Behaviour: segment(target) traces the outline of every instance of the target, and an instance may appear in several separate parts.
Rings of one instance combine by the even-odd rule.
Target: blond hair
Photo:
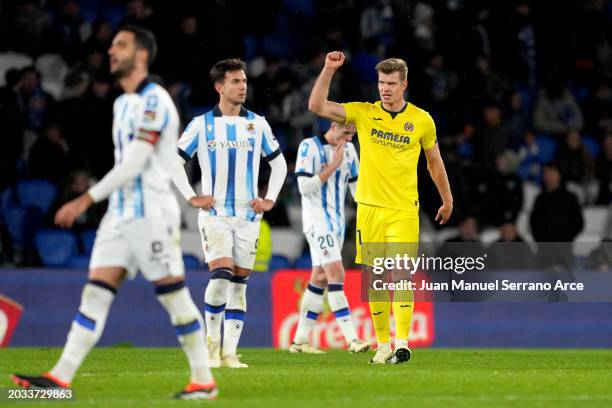
[[[375,68],[379,73],[390,74],[394,72],[399,72],[401,80],[403,81],[407,80],[408,68],[407,63],[403,59],[397,58],[390,58],[382,61],[377,64]]]

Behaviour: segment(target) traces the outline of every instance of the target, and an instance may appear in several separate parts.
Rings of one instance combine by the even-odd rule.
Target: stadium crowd
[[[455,210],[448,230],[438,232],[431,222],[440,200],[423,164],[419,183],[425,234],[440,240],[469,241],[487,240],[481,234],[488,230],[493,240],[573,241],[589,226],[584,213],[594,206],[609,206],[612,200],[612,2],[604,0],[572,2],[563,6],[526,0],[512,0],[496,3],[474,0],[343,0],[330,2],[319,0],[279,0],[260,2],[233,0],[209,2],[188,1],[14,0],[0,4],[0,177],[2,238],[0,264],[38,265],[32,237],[15,237],[8,209],[20,205],[18,183],[28,179],[45,179],[59,187],[54,199],[42,212],[39,227],[50,226],[54,208],[85,191],[92,181],[104,175],[113,165],[111,126],[113,101],[120,91],[108,73],[107,51],[115,29],[124,24],[137,24],[154,31],[160,43],[160,53],[152,68],[173,97],[184,125],[211,107],[216,97],[208,76],[209,68],[219,59],[239,56],[248,63],[249,91],[246,106],[268,119],[292,169],[300,140],[325,131],[330,124],[308,112],[308,97],[328,50],[344,50],[348,61],[332,84],[330,99],[341,101],[378,99],[375,64],[384,57],[398,56],[409,63],[409,101],[432,113],[455,200]],[[300,205],[296,180],[289,176],[278,205],[266,218],[272,227],[292,227],[291,209]],[[93,207],[79,223],[78,231],[90,230],[98,223],[105,209]],[[600,230],[584,240],[612,239],[612,227],[599,221]],[[604,269],[612,264],[601,251],[593,254],[593,267]],[[349,223],[345,247],[353,248],[354,224]],[[35,215],[24,213],[31,222]]]

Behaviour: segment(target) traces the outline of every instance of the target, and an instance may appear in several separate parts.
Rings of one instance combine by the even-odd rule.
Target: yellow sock
[[[375,301],[370,301],[369,304],[371,315],[378,343],[388,343],[390,338],[390,320],[391,304],[388,292],[386,292],[386,296],[387,300],[384,300],[384,295],[381,291],[377,291],[376,295],[369,298],[377,300]]]
[[[414,295],[412,290],[396,290],[394,293],[394,297],[392,306],[395,323],[395,329],[396,343],[398,342],[407,346],[412,321],[414,306]]]

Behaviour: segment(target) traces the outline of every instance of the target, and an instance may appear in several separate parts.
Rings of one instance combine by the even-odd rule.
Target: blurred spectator
[[[76,0],[64,0],[61,5],[60,12],[55,18],[53,26],[54,42],[54,49],[63,56],[66,62],[71,65],[78,61],[82,56],[84,42],[91,34],[91,27],[89,23],[84,20],[80,13],[80,3]]]
[[[94,183],[89,174],[83,171],[76,171],[69,174],[66,178],[61,181],[60,192],[55,202],[52,206],[48,214],[48,218],[47,222],[52,226],[54,216],[57,211],[62,205],[86,192]],[[92,206],[83,214],[75,220],[75,223],[71,229],[76,232],[79,232],[90,229],[95,229],[100,222],[104,214],[106,205],[104,201]]]
[[[592,271],[608,272],[612,271],[612,239],[606,238],[602,240],[602,241],[599,247],[598,247],[591,252],[587,258],[584,263],[584,269]]]
[[[478,222],[474,216],[468,216],[460,222],[458,226],[459,230],[459,234],[444,241],[448,243],[471,242],[480,242],[478,227]]]
[[[541,90],[535,105],[533,120],[534,124],[536,130],[562,139],[569,130],[581,130],[583,126],[583,115],[574,97],[561,79],[552,79],[545,89]]]
[[[482,125],[477,128],[476,133],[476,149],[480,163],[485,166],[494,169],[496,157],[512,144],[515,137],[511,128],[504,122],[502,112],[499,106],[493,102],[484,107],[482,114]]]
[[[492,224],[497,226],[506,223],[514,223],[516,220],[523,206],[523,184],[521,179],[516,172],[518,165],[518,158],[514,152],[507,150],[497,156],[496,161],[496,171],[491,174],[488,187],[488,198],[484,207],[485,211],[484,218]]]
[[[518,157],[520,162],[518,171],[518,175],[525,181],[531,181],[540,184],[542,175],[542,167],[544,163],[540,154],[540,148],[537,143],[535,135],[531,130],[527,130],[523,136],[523,142],[519,145],[518,152]]]
[[[602,153],[599,157],[597,163],[597,177],[599,185],[598,196],[596,202],[599,205],[607,205],[612,203],[612,132],[604,138]]]
[[[362,10],[360,21],[360,25],[361,39],[366,40],[372,39],[381,46],[381,52],[385,55],[386,48],[393,40],[394,13],[390,0],[376,0]]]
[[[519,234],[515,224],[511,222],[507,222],[502,225],[500,229],[501,237],[489,247],[487,266],[492,269],[505,270],[518,270],[516,271],[526,270],[534,266],[535,260],[534,253],[526,242]]]
[[[537,197],[530,216],[530,223],[532,235],[536,242],[573,242],[576,237],[583,229],[583,216],[576,195],[568,191],[562,181],[562,177],[558,164],[550,163],[544,166],[543,177],[544,189]]]
[[[512,80],[529,89],[535,90],[537,82],[537,46],[536,29],[531,5],[529,0],[518,0],[509,21],[510,28],[502,33],[507,36],[503,42],[504,46],[502,51],[497,53],[497,55],[503,63],[499,66],[506,72]]]
[[[39,72],[33,67],[28,67],[23,69],[20,81],[18,87],[17,100],[20,113],[24,119],[26,128],[38,133],[43,124],[50,115],[54,102],[52,96],[45,92],[41,86],[41,78]]]
[[[19,108],[17,98],[17,88],[20,81],[21,73],[19,70],[13,69],[6,72],[5,79],[6,85],[0,89],[0,123],[2,127],[0,134],[0,142],[2,146],[0,150],[0,191],[14,182],[17,176],[17,169],[16,164],[22,153],[23,147],[23,123],[20,119]]]
[[[32,178],[46,179],[57,183],[65,177],[74,167],[74,159],[67,142],[62,134],[59,126],[54,123],[49,123],[44,128],[38,139],[32,147],[29,153],[28,164],[29,176]]]
[[[56,117],[71,151],[76,158],[76,166],[81,169],[86,169],[99,180],[113,165],[112,118],[113,95],[111,94],[112,86],[112,79],[108,73],[100,72],[94,76],[83,94],[76,94],[72,97],[59,102]]]
[[[413,30],[414,44],[419,50],[424,51],[433,52],[436,48],[434,16],[435,12],[432,6],[423,2],[418,2],[414,8],[412,24],[413,24]]]
[[[113,35],[113,30],[112,26],[108,20],[104,19],[98,19],[93,22],[92,27],[92,33],[87,40],[84,47],[86,52],[93,50],[108,50],[111,44]]]
[[[431,100],[432,109],[435,111],[444,111],[449,98],[449,95],[456,86],[458,80],[456,74],[445,67],[444,57],[437,52],[430,60],[429,64],[425,70],[425,73],[428,80],[429,93]]]
[[[47,12],[43,10],[40,4],[40,0],[24,0],[21,4],[15,22],[15,32],[10,34],[15,38],[16,49],[25,53],[32,57],[36,57],[49,49],[51,38],[51,27],[52,21],[51,17]]]
[[[612,90],[609,81],[600,81],[595,88],[584,104],[585,122],[585,133],[595,137],[600,141],[606,133],[612,133]]]
[[[154,9],[144,0],[128,0],[126,6],[126,14],[119,24],[119,27],[127,25],[136,25],[150,30],[155,33],[158,33],[161,27]]]
[[[514,90],[507,93],[506,94],[504,102],[504,116],[511,129],[518,135],[523,135],[527,130],[531,128],[531,113],[525,105],[525,102],[522,95],[519,91]]]
[[[560,147],[557,153],[555,160],[559,165],[562,176],[566,182],[574,182],[583,185],[587,184],[595,177],[595,161],[584,145],[579,131],[575,130],[571,130],[567,132],[564,143]]]

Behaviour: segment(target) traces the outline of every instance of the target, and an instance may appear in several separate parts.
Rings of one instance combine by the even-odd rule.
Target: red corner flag
[[[7,347],[11,337],[17,325],[22,314],[23,306],[7,297],[0,295],[0,347]]]

